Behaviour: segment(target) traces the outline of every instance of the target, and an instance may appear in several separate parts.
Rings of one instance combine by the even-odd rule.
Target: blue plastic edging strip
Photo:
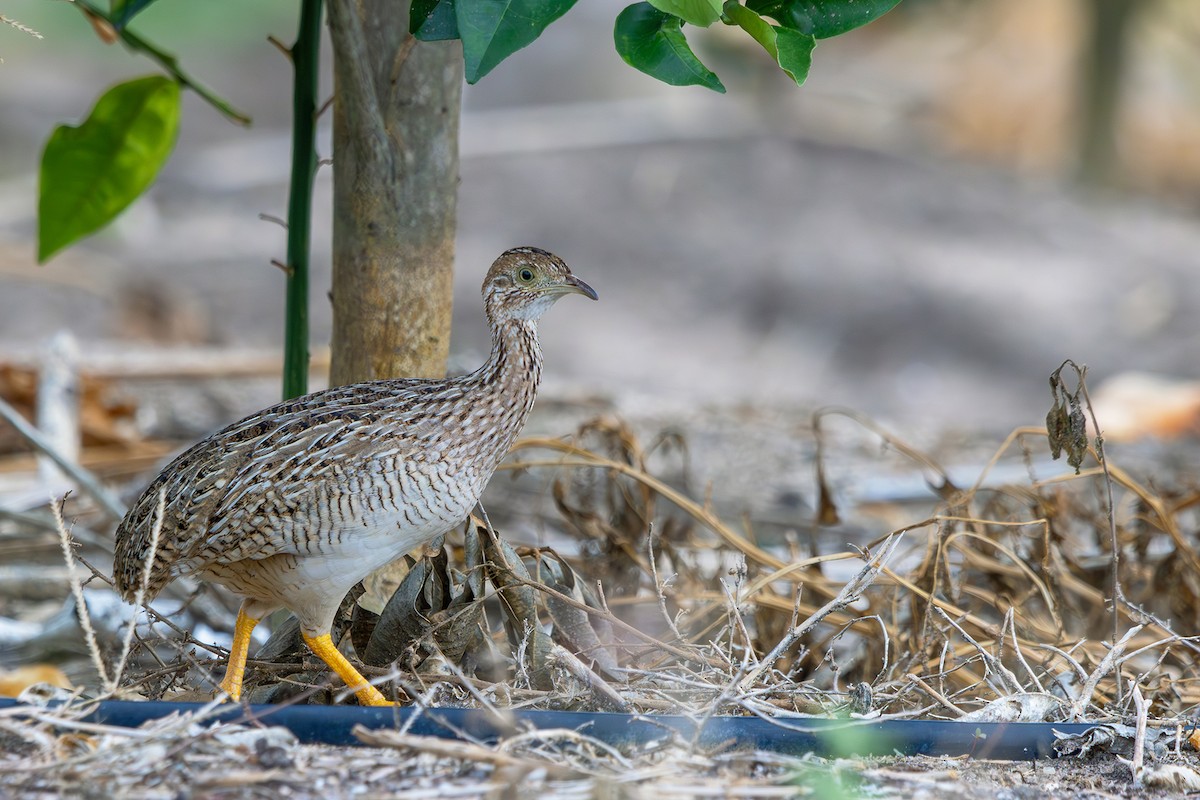
[[[825,757],[849,755],[948,755],[1003,760],[1028,760],[1054,757],[1055,733],[1077,735],[1097,726],[1089,724],[1025,723],[978,723],[900,720],[872,721],[785,717],[770,721],[755,717],[714,716],[704,720],[698,731],[694,720],[679,715],[633,715],[614,713],[524,710],[504,711],[502,717],[481,709],[291,705],[219,706],[207,719],[229,723],[250,722],[287,727],[303,744],[361,745],[351,731],[357,724],[369,729],[398,729],[416,715],[407,733],[453,739],[467,737],[492,742],[527,728],[576,730],[613,746],[643,746],[675,735],[701,749],[746,749],[797,755],[809,753]],[[134,728],[173,713],[189,713],[204,708],[204,704],[111,700],[98,702],[81,718],[89,722]],[[0,698],[0,711],[28,706],[15,700]]]

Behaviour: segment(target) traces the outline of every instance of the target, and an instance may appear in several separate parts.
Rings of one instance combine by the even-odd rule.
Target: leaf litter
[[[852,411],[825,409],[812,418],[817,482],[812,527],[781,538],[721,519],[711,503],[664,476],[668,460],[686,461],[686,442],[672,436],[646,448],[628,425],[614,419],[593,420],[568,439],[524,438],[504,469],[538,477],[553,503],[554,546],[513,544],[483,515],[407,560],[381,609],[363,607],[356,592],[344,604],[334,633],[388,694],[424,706],[563,709],[685,714],[699,721],[719,713],[788,721],[807,717],[1096,723],[1086,737],[1063,737],[1057,746],[1066,759],[1031,766],[930,758],[798,758],[732,749],[702,750],[677,737],[622,752],[579,731],[525,731],[495,744],[433,740],[399,731],[356,731],[363,748],[304,746],[282,728],[204,724],[205,711],[131,730],[79,722],[88,701],[102,697],[210,700],[226,652],[193,634],[228,623],[236,606],[211,587],[181,583],[174,612],[97,626],[93,611],[107,581],[100,556],[70,538],[71,524],[94,524],[95,506],[85,495],[55,504],[72,579],[75,616],[87,632],[93,675],[76,668],[74,702],[29,718],[0,713],[0,786],[32,796],[74,789],[129,796],[343,796],[360,790],[419,796],[500,796],[521,788],[552,796],[829,796],[992,796],[998,789],[1049,782],[1064,791],[1128,792],[1144,786],[1184,792],[1197,783],[1195,739],[1184,726],[1200,704],[1195,623],[1200,607],[1200,561],[1191,534],[1200,524],[1200,491],[1183,475],[1138,476],[1106,457],[1100,438],[1088,438],[1085,372],[1068,362],[1054,374],[1047,428],[1018,428],[999,445],[970,485],[959,486],[935,459]],[[923,474],[939,500],[937,508],[865,543],[830,552],[826,532],[854,514],[831,477],[830,460],[846,438],[830,432],[856,426]],[[253,702],[347,702],[300,645],[294,624],[280,623],[247,672],[247,698]],[[1005,459],[1025,465],[1026,480],[998,482],[988,476]],[[1051,450],[1068,454],[1071,470],[1046,472]],[[3,528],[0,545],[39,535]]]

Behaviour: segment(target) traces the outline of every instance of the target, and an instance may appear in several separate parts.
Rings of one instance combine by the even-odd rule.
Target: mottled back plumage
[[[407,379],[374,381],[324,390],[264,409],[206,438],[173,460],[144,491],[117,529],[114,574],[117,588],[127,600],[136,596],[150,550],[160,494],[164,499],[164,514],[147,585],[146,599],[153,598],[172,577],[194,573],[224,584],[247,599],[254,618],[283,605],[296,613],[306,631],[325,632],[342,594],[372,570],[465,520],[521,429],[534,402],[542,364],[535,323],[557,298],[568,292],[596,296],[558,257],[532,247],[506,251],[490,268],[483,285],[485,309],[492,332],[492,352],[485,364],[470,374],[441,380]]]

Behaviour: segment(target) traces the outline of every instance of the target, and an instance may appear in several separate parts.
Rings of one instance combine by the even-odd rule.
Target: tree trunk
[[[1119,162],[1117,144],[1121,91],[1127,63],[1127,44],[1137,9],[1145,0],[1088,0],[1086,11],[1089,18],[1081,69],[1078,179],[1084,184],[1094,186],[1113,185],[1119,178]]]
[[[334,53],[335,101],[334,105],[333,318],[331,385],[398,376],[440,377],[445,371],[449,347],[458,170],[458,137],[463,66],[459,42],[418,42],[408,32],[408,3],[391,0],[329,0],[328,11]]]

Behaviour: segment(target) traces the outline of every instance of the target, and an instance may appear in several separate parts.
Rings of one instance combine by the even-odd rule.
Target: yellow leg
[[[329,632],[313,638],[302,634],[305,643],[319,657],[341,678],[348,687],[354,690],[360,705],[378,706],[393,705],[375,687],[370,684],[340,652],[333,644]]]
[[[235,702],[239,700],[243,684],[244,674],[252,632],[260,620],[248,616],[245,611],[240,609],[236,620],[234,638],[226,672],[220,686],[230,697]]]

